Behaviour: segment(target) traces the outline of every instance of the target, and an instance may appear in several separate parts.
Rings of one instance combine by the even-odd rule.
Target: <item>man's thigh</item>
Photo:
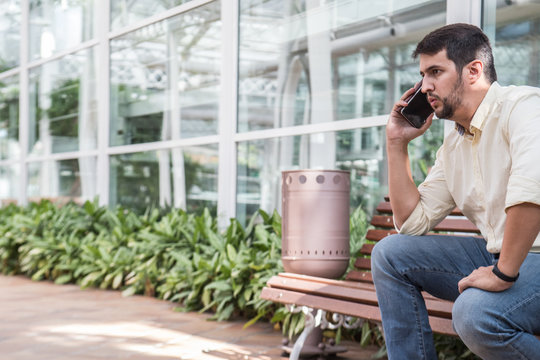
[[[405,277],[407,281],[420,289],[440,298],[454,301],[459,294],[457,284],[461,279],[480,266],[490,266],[493,262],[493,255],[487,252],[485,248],[485,242],[482,238],[473,237],[429,235],[420,236],[400,235],[388,236],[377,245],[377,257],[383,256],[401,276]]]
[[[473,288],[466,289],[456,300],[457,309],[461,309],[472,316],[476,316],[484,317],[483,321],[494,322],[494,326],[501,332],[512,329],[517,329],[529,333],[540,334],[540,281],[538,281],[538,275],[540,272],[540,254],[534,254],[530,253],[526,258],[520,269],[520,276],[516,283],[510,288],[502,292],[490,292]]]

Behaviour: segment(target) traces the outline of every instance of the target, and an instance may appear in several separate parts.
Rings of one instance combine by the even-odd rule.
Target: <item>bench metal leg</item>
[[[290,360],[298,360],[300,356],[301,351],[308,336],[314,329],[316,325],[315,323],[315,319],[311,311],[309,311],[304,313],[306,318],[305,323],[304,329],[295,343],[295,344],[289,357]]]
[[[325,328],[335,329],[340,326],[344,326],[350,329],[362,323],[358,321],[355,324],[349,325],[349,317],[337,314],[333,315],[331,322],[326,321],[326,312],[322,310],[316,310],[306,307],[295,308],[294,305],[288,308],[292,312],[303,312],[305,316],[305,324],[304,329],[296,341],[293,347],[285,346],[282,347],[285,351],[290,353],[289,360],[297,360],[301,357],[306,356],[312,357],[317,355],[321,358],[325,358],[340,353],[346,352],[347,348],[343,346],[323,343],[323,338],[322,333]]]

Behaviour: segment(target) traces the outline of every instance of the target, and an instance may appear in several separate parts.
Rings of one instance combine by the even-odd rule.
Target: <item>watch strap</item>
[[[498,263],[499,262],[495,262],[492,271],[498,278],[506,282],[513,282],[517,281],[518,277],[519,277],[519,273],[514,277],[509,276],[501,272],[497,265]]]

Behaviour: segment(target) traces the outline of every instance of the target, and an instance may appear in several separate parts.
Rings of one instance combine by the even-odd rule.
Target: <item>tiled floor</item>
[[[273,329],[270,324],[257,324],[244,330],[242,322],[209,322],[206,314],[173,312],[173,303],[142,296],[122,297],[119,292],[90,289],[84,290],[72,285],[57,285],[47,282],[33,282],[25,278],[0,276],[0,360],[88,360],[121,359],[140,360],[144,359],[161,360],[216,360],[220,359],[241,360],[268,360],[283,359],[279,348],[282,338],[281,333]],[[370,359],[376,348],[365,349],[354,343],[343,343],[350,349],[338,359]]]

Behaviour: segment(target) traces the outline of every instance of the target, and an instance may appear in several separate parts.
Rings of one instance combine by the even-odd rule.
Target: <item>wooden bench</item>
[[[291,273],[281,273],[271,278],[261,292],[261,298],[279,303],[291,305],[365,319],[380,324],[381,316],[371,274],[371,263],[370,256],[374,243],[391,234],[395,233],[390,203],[386,200],[380,203],[377,208],[377,215],[373,216],[371,223],[374,227],[367,232],[366,239],[371,242],[363,245],[358,256],[355,261],[355,268],[345,275],[345,280],[336,280],[302,275]],[[435,333],[457,336],[452,326],[452,302],[439,299],[423,292],[428,312],[430,325]],[[451,214],[435,227],[434,231],[468,235],[479,235],[479,230],[456,208]],[[302,344],[298,342],[291,354],[291,359],[299,353]]]

